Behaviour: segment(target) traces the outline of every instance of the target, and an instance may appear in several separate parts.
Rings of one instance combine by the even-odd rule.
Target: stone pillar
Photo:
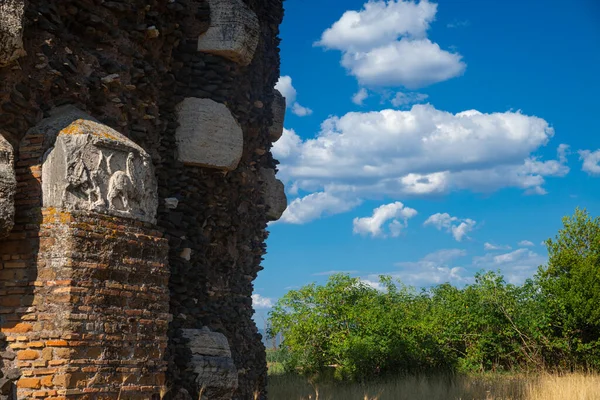
[[[167,345],[168,307],[168,244],[154,225],[157,201],[156,186],[152,164],[146,152],[126,137],[74,108],[67,107],[55,110],[54,115],[40,123],[26,134],[20,145],[20,164],[17,170],[20,191],[17,197],[17,223],[8,240],[0,242],[0,253],[12,255],[0,271],[0,302],[3,314],[2,329],[10,348],[17,353],[13,363],[22,373],[16,384],[18,398],[156,399],[164,392],[165,350]]]

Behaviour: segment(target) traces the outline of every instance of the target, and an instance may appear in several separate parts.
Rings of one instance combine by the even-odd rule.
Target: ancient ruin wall
[[[266,365],[263,346],[252,318],[252,282],[261,268],[267,220],[279,218],[285,207],[285,196],[274,174],[276,163],[270,152],[271,142],[280,136],[285,104],[273,87],[279,75],[278,28],[283,15],[282,0],[40,1],[0,0],[0,139],[0,208],[0,301],[2,336],[0,398],[182,398],[223,398],[246,399],[265,397]]]

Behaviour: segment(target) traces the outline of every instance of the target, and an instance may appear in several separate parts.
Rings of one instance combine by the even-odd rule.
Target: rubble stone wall
[[[223,398],[244,399],[265,398],[266,366],[264,348],[252,317],[251,293],[265,250],[266,222],[278,218],[285,207],[285,197],[272,172],[277,164],[270,153],[271,141],[279,137],[283,115],[273,115],[273,109],[281,111],[281,101],[273,88],[279,76],[278,28],[283,16],[282,0],[63,0],[57,3],[40,0],[0,0],[0,5],[20,12],[11,14],[10,26],[0,26],[0,35],[11,35],[11,47],[0,68],[0,135],[12,145],[16,182],[14,221],[0,223],[14,228],[0,242],[0,323],[3,331],[0,375],[0,398],[161,398],[198,399],[209,371],[202,364],[224,375],[237,371],[237,387],[224,385]],[[153,165],[157,213],[154,220],[119,211],[124,190],[107,196],[110,184],[93,185],[94,179],[102,179],[88,161],[64,167],[73,181],[67,188],[77,186],[77,200],[73,208],[42,191],[59,187],[44,175],[44,161],[60,135],[68,134],[72,118],[58,126],[46,122],[65,106],[85,114],[89,120],[116,131],[141,149],[133,151],[138,160],[143,151],[149,162],[112,158],[112,163],[125,173],[125,166]],[[227,161],[220,165],[198,150],[198,160],[181,156],[181,104],[205,104],[209,100],[226,109],[224,122],[201,139],[220,147]],[[223,336],[228,344],[215,365],[211,356],[188,339],[191,329]],[[227,136],[241,129],[241,145]],[[44,198],[55,199],[52,205],[42,203]],[[22,29],[13,22],[22,16]],[[211,380],[216,394],[220,382]],[[98,156],[98,166],[108,161]]]

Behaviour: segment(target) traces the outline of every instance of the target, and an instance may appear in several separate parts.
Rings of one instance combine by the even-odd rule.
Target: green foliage
[[[563,218],[563,227],[556,236],[554,240],[550,239],[546,241],[549,258],[548,266],[540,269],[538,277],[547,305],[547,310],[550,328],[548,333],[557,339],[552,344],[560,359],[570,367],[581,363],[596,369],[600,368],[600,218],[593,218],[584,210],[577,209],[573,216]]]
[[[289,292],[280,299],[270,314],[270,335],[282,334],[284,339],[278,361],[288,371],[300,371],[306,374],[331,374],[340,379],[362,380],[390,373],[412,373],[444,370],[470,372],[589,368],[600,369],[600,218],[593,219],[584,211],[576,210],[575,215],[564,219],[564,227],[553,240],[547,240],[549,262],[535,277],[518,286],[507,283],[499,273],[487,271],[476,274],[474,282],[460,289],[446,283],[419,292],[385,276],[380,277],[381,290],[377,290],[357,279],[344,274],[332,275],[325,285],[311,284]]]

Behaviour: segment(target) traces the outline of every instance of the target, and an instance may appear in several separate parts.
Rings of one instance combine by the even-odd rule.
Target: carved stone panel
[[[272,142],[276,142],[282,136],[284,125],[284,121],[286,109],[286,100],[278,90],[274,88],[274,99],[272,104],[273,120],[272,124],[269,128],[269,137]]]
[[[265,203],[267,206],[267,216],[270,221],[274,221],[280,219],[287,206],[287,198],[284,189],[284,184],[275,177],[275,170],[268,168],[261,168],[259,172],[261,179],[264,183],[264,195]]]
[[[177,129],[176,134],[178,146],[178,159],[187,165],[201,166],[229,170],[234,170],[237,166],[242,155],[243,147],[243,133],[239,124],[226,106],[209,99],[191,98],[186,98],[177,106],[178,120],[180,125]]]
[[[260,28],[258,19],[255,13],[247,7],[242,0],[209,0],[211,21],[209,29],[199,37],[198,46],[199,51],[218,55],[231,60],[244,66],[250,64],[254,56],[259,38]]]
[[[237,370],[233,362],[229,345],[227,339],[222,333],[212,332],[205,327],[202,329],[182,329],[183,337],[190,341],[187,344],[192,354],[192,358],[190,362],[190,366],[197,375],[197,383],[199,391],[202,395],[201,399],[220,400],[230,400],[238,386],[238,379]]]
[[[78,119],[59,132],[53,147],[46,152],[42,168],[43,207],[57,207],[69,210],[80,210],[97,212],[140,220],[145,222],[156,223],[155,217],[158,203],[156,183],[151,158],[142,148],[123,135],[107,126],[91,120]]]
[[[0,134],[0,237],[6,236],[13,229],[15,211],[14,202],[14,198],[16,190],[16,182],[14,166],[13,149],[9,142]]]
[[[23,45],[22,37],[23,33],[23,25],[22,21],[23,17],[25,0],[0,0],[0,67],[4,66],[9,63],[22,56],[26,55]]]

